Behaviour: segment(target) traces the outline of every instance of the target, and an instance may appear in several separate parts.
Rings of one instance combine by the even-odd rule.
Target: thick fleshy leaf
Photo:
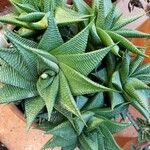
[[[57,24],[61,24],[62,25],[72,23],[78,22],[86,20],[87,16],[88,17],[87,15],[83,15],[75,11],[68,8],[57,7],[55,11],[55,17]]]
[[[55,127],[46,133],[50,133],[53,134],[53,135],[64,139],[65,140],[69,140],[67,141],[71,140],[75,140],[77,137],[77,135],[71,124],[69,122],[66,122],[62,123]],[[68,144],[70,144],[69,142]]]
[[[92,9],[88,6],[90,5],[86,5],[88,4],[84,1],[82,0],[73,0],[73,2],[77,11],[80,13],[87,15],[89,15],[91,10]]]
[[[138,57],[130,63],[130,75],[132,75],[137,69],[142,62],[144,58],[145,57],[140,56],[136,56]]]
[[[73,120],[73,114],[68,111],[61,106],[61,104],[55,104],[54,108],[65,117],[69,120],[72,125],[74,125]],[[58,116],[58,115],[57,114],[57,116]]]
[[[21,74],[10,67],[8,66],[1,66],[0,69],[0,82],[5,83],[3,84],[7,84],[21,88],[30,89],[34,89],[35,87],[35,86],[34,82],[26,80]]]
[[[112,134],[111,133],[107,127],[103,124],[101,124],[100,127],[100,129],[102,133],[104,136],[105,141],[108,141],[104,143],[107,145],[105,145],[106,149],[109,149],[111,146],[111,149],[117,150],[121,150],[121,149],[117,143],[115,141]]]
[[[127,39],[120,35],[116,33],[111,31],[107,31],[107,32],[114,41],[115,42],[119,42],[120,45],[126,48],[130,51],[134,53],[142,56],[147,56],[148,57],[150,56],[146,55],[141,51],[133,44]]]
[[[124,129],[125,129],[131,125],[130,123],[119,123],[111,120],[105,119],[104,119],[103,123],[108,129],[112,134],[122,131]]]
[[[112,109],[116,109],[114,108],[119,105],[124,103],[125,101],[124,97],[119,93],[115,92],[111,92],[113,93],[109,93],[111,101],[111,105]]]
[[[11,38],[9,39],[13,39],[13,38],[18,40],[18,42],[19,42],[26,45],[30,47],[36,48],[38,45],[36,42],[25,38],[23,38],[17,34],[16,34],[10,30],[6,30],[5,33],[6,31],[6,37]]]
[[[145,89],[149,90],[150,88],[150,87],[140,80],[139,80],[136,78],[131,78],[127,80],[126,83],[127,84],[132,86],[133,88],[138,89],[140,90]]]
[[[79,137],[79,141],[81,144],[82,149],[89,150],[98,150],[97,136],[96,134],[96,138],[93,140],[83,134]]]
[[[111,83],[112,81],[112,83],[117,89],[122,90],[122,85],[120,75],[118,71],[115,71],[112,76]]]
[[[27,128],[29,129],[34,121],[36,117],[45,105],[45,104],[42,98],[38,96],[39,97],[36,97],[29,99],[25,101],[25,112],[27,120]]]
[[[139,110],[140,113],[148,120],[150,120],[150,112],[146,110],[143,106],[140,106],[142,105],[138,103],[140,102],[134,101],[133,100],[132,105],[138,110]]]
[[[139,19],[145,15],[147,14],[141,14],[143,15],[133,16],[123,19],[119,20],[114,26],[112,29],[113,30],[117,30],[122,28],[123,27],[124,27],[129,24]]]
[[[87,132],[89,132],[93,131],[99,127],[102,123],[104,120],[103,118],[92,117],[89,121],[87,125],[88,125],[87,130]]]
[[[48,118],[50,121],[51,114],[54,107],[55,101],[57,96],[59,84],[59,81],[58,76],[56,76],[50,85],[49,85],[45,87],[46,86],[41,84],[45,84],[41,81],[37,82],[37,88],[40,95],[43,99],[45,102],[47,108],[48,114]],[[40,80],[42,80],[41,78]]]
[[[107,15],[105,19],[105,21],[104,25],[105,29],[110,29],[113,24],[114,18],[116,7],[116,5],[114,5],[111,9],[109,13]]]
[[[27,64],[29,69],[35,72],[37,71],[37,64],[40,60],[37,59],[41,59],[43,63],[53,70],[53,71],[58,72],[59,69],[57,63],[56,65],[57,61],[56,58],[47,52],[46,52],[42,50],[30,47],[26,45],[21,45],[23,44],[10,36],[9,37],[9,38],[14,45],[15,45],[22,55],[25,60]]]
[[[150,82],[150,74],[137,74],[139,75],[134,75],[135,79],[136,77],[137,79],[142,81],[143,82],[148,85]]]
[[[94,112],[97,117],[102,116],[106,118],[112,119],[113,118],[114,118],[119,115],[122,111],[127,110],[128,106],[128,104],[123,104],[119,106],[118,106],[114,109],[113,110],[110,108],[101,108],[93,109],[92,112]]]
[[[38,11],[34,8],[34,6],[30,4],[24,4],[18,3],[13,1],[13,5],[14,3],[15,5],[16,6],[22,10],[23,11],[29,13]]]
[[[17,20],[15,16],[11,14],[6,15],[0,17],[0,22],[10,24],[17,26],[26,28],[30,29],[30,25],[29,27],[28,23]]]
[[[79,136],[82,133],[85,126],[85,123],[87,123],[90,120],[90,118],[92,118],[92,117],[95,114],[91,112],[86,112],[82,114],[82,118],[83,118],[84,122],[80,118],[76,118],[74,120],[75,129],[77,132]],[[85,122],[85,123],[84,123]]]
[[[104,25],[105,19],[105,7],[104,6],[105,0],[97,0],[95,1],[96,5],[96,10],[98,14],[97,17],[96,26],[101,27],[105,26]]]
[[[30,23],[39,21],[44,17],[45,13],[39,12],[32,12],[32,13],[20,15],[17,19],[21,21]]]
[[[121,29],[123,30],[118,30],[114,32],[116,33],[127,38],[150,38],[150,34],[146,33],[131,29]]]
[[[43,150],[47,150],[48,148],[63,147],[67,147],[71,145],[71,144],[74,145],[74,143],[76,146],[76,143],[75,143],[76,141],[75,142],[70,140],[65,140],[65,139],[60,137],[54,136],[53,138],[46,143],[42,149]]]
[[[76,54],[83,53],[85,51],[87,44],[89,32],[89,30],[91,26],[91,24],[89,24],[89,25],[75,36],[71,39],[57,48],[51,51],[52,54],[56,55],[71,54]]]
[[[119,71],[121,82],[124,83],[128,77],[129,73],[130,62],[130,58],[127,52],[126,52],[123,57],[122,60],[121,67],[120,65]]]
[[[35,72],[33,73],[37,74],[37,58],[34,54],[30,52],[30,48],[32,49],[32,47],[29,47],[29,46],[24,43],[23,45],[20,39],[18,42],[18,38],[14,36],[9,32],[11,34],[6,34],[7,38],[11,41],[20,53],[22,56],[27,65],[30,70],[30,72]]]
[[[38,94],[36,90],[26,89],[16,87],[8,85],[1,85],[0,90],[0,103],[8,103],[17,101],[29,98],[36,96],[38,95],[36,94]]]
[[[30,81],[34,81],[35,80],[36,74],[35,75],[34,70],[31,71],[33,72],[31,72],[23,58],[16,49],[9,49],[1,48],[0,51],[0,58],[6,62],[7,64],[20,73],[21,73],[21,75],[25,78]],[[29,75],[30,72],[30,77]]]
[[[38,47],[40,49],[42,49],[46,51],[50,51],[58,47],[62,44],[63,44],[63,41],[60,34],[57,26],[55,22],[54,18],[51,13],[49,13],[48,22],[48,27],[41,39],[39,44]],[[49,42],[44,42],[47,41]]]
[[[145,74],[149,74],[150,72],[150,63],[142,65],[139,67],[138,68],[134,74],[136,75]]]
[[[77,107],[77,106],[73,97],[71,91],[69,87],[69,85],[65,76],[64,75],[62,71],[61,70],[59,74],[60,80],[60,99],[59,97],[61,105],[67,110],[79,117],[80,119],[82,118],[79,110]]]
[[[56,56],[59,61],[71,67],[82,74],[86,76],[96,67],[97,67],[97,66],[107,54],[114,46],[110,46],[110,47],[105,48],[91,52],[87,53],[79,54],[60,55]],[[81,65],[82,63],[82,67]]]
[[[99,108],[103,106],[104,104],[104,97],[103,93],[99,93],[95,95],[95,96],[88,100],[88,102],[84,109],[88,110],[96,108]]]
[[[146,84],[144,88],[144,84],[140,84],[140,82],[132,80],[134,81],[130,83],[131,82],[126,83],[124,87],[125,90],[128,94],[129,95],[132,97],[131,100],[131,102],[134,100],[138,101],[141,105],[143,107],[147,110],[149,110],[149,105],[148,107],[149,103],[148,105],[149,101],[148,103],[149,100],[146,98],[145,97],[142,93],[137,91],[135,88],[141,89],[145,88],[146,89],[148,89],[148,86],[146,87]],[[136,87],[137,86],[139,87]]]
[[[94,82],[81,74],[68,66],[62,63],[61,62],[60,66],[62,70],[66,76],[67,79],[71,90],[73,94],[77,96],[87,94],[100,92],[107,91],[113,91],[113,90],[101,85]]]

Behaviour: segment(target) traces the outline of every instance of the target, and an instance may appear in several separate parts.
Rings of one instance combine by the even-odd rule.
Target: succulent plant
[[[39,126],[39,128],[43,130],[48,134],[52,134],[53,138],[46,143],[43,149],[51,148],[60,147],[64,150],[73,150],[78,147],[81,150],[87,150],[85,149],[93,150],[108,149],[106,150],[112,149],[119,150],[121,149],[115,141],[112,135],[113,134],[120,131],[124,129],[130,125],[129,123],[120,123],[113,121],[109,120],[116,116],[118,114],[112,110],[100,108],[95,105],[91,104],[93,105],[89,105],[91,109],[91,110],[84,110],[82,114],[82,117],[86,123],[86,125],[78,118],[76,117],[72,119],[72,122],[66,121],[62,122],[62,123],[55,126],[56,125],[53,126],[52,122],[46,122]],[[127,107],[125,106],[120,106],[116,109],[120,110],[119,109],[123,110]],[[96,113],[92,112],[92,108],[93,109],[97,109]],[[107,119],[104,117],[105,115]],[[114,116],[112,115],[115,114]],[[109,119],[108,118],[109,115]]]
[[[15,11],[13,13],[3,16],[0,17],[0,21],[4,23],[11,24],[22,28],[17,29],[17,31],[20,35],[25,36],[33,36],[31,35],[35,34],[35,30],[43,30],[47,28],[48,26],[48,12],[51,11],[56,20],[56,23],[60,25],[68,24],[74,22],[79,22],[86,19],[87,17],[88,16],[84,16],[75,11],[71,9],[66,6],[66,1],[64,0],[43,0],[45,1],[39,0],[34,0],[36,1],[30,0],[11,0],[12,5],[15,7]]]
[[[49,13],[49,25],[39,43],[34,42],[20,37],[14,33],[10,31],[6,31],[6,36],[10,41],[13,45],[13,47],[8,49],[2,48],[0,51],[0,58],[6,62],[0,69],[0,81],[4,84],[0,91],[1,95],[0,103],[8,103],[14,101],[19,101],[25,99],[25,107],[27,118],[28,124],[30,126],[36,116],[45,105],[49,113],[49,120],[55,103],[58,103],[67,110],[71,112],[81,118],[81,115],[77,107],[73,96],[76,96],[94,93],[102,91],[110,91],[111,89],[105,87],[90,80],[87,76],[99,63],[112,48],[113,46],[106,48],[87,53],[84,52],[87,44],[88,35],[92,22],[82,31],[77,34],[74,38],[65,43],[63,41],[57,27],[53,17]]]
[[[127,29],[126,26],[127,25],[137,20],[143,16],[144,16],[144,14],[142,15],[134,16],[127,18],[123,18],[122,13],[121,14],[117,8],[116,10],[116,5],[112,5],[114,4],[110,0],[104,1],[106,0],[93,0],[92,8],[87,5],[84,1],[85,0],[73,0],[74,4],[75,10],[84,15],[90,15],[89,20],[85,20],[84,23],[85,27],[87,25],[89,21],[94,19],[94,24],[92,28],[91,35],[92,33],[92,38],[94,42],[98,41],[98,44],[101,39],[102,44],[106,46],[108,46],[112,45],[117,42],[119,42],[119,48],[118,45],[117,45],[113,47],[112,52],[117,55],[120,55],[118,50],[122,50],[122,47],[129,50],[130,52],[144,56],[143,52],[139,49],[127,39],[125,38],[150,38],[150,35],[145,33],[140,32],[133,29]]]
[[[83,0],[75,0],[72,7],[68,8],[63,0],[11,0],[16,9],[15,13],[4,17],[0,17],[0,22],[13,24],[19,27],[12,31],[6,29],[5,36],[10,43],[8,48],[0,48],[0,103],[9,103],[13,102],[23,105],[27,119],[28,129],[37,118],[47,120],[39,128],[43,130],[48,134],[54,134],[53,138],[45,145],[44,149],[51,147],[52,148],[59,146],[64,150],[72,150],[77,147],[82,150],[117,150],[121,149],[113,138],[113,134],[122,130],[133,123],[129,116],[128,109],[128,105],[133,105],[145,118],[143,130],[150,121],[149,101],[150,93],[150,89],[148,85],[150,82],[150,64],[141,65],[145,55],[143,49],[145,48],[139,48],[132,44],[127,38],[141,37],[149,39],[150,35],[139,31],[126,29],[125,26],[141,17],[139,16],[128,19],[122,19],[122,16],[110,0],[94,0],[91,7],[86,4]],[[117,122],[118,117],[125,119],[127,116],[132,123]],[[148,136],[147,132],[144,132],[144,141]],[[133,59],[131,52],[137,54]],[[37,36],[31,36],[34,31]],[[27,39],[21,36],[26,35]]]
[[[145,117],[149,121],[150,121],[150,117],[149,106],[150,108],[149,101],[150,95],[149,90],[150,92],[150,87],[146,84],[150,84],[150,80],[149,76],[150,72],[149,67],[150,69],[150,64],[148,64],[142,65],[143,57],[141,56],[136,57],[138,58],[132,59],[131,60],[131,56],[126,52],[125,52],[120,63],[117,63],[117,64],[114,69],[109,81],[108,82],[107,69],[105,68],[101,69],[94,75],[105,83],[107,83],[109,86],[110,87],[119,91],[121,92],[111,92],[109,95],[109,96],[111,103],[112,108],[115,108],[116,106],[125,102],[128,102],[140,111]],[[105,77],[104,79],[104,75],[106,75]]]

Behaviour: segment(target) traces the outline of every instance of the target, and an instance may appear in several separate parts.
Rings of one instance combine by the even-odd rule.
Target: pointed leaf
[[[71,67],[82,74],[86,76],[96,67],[113,47],[114,46],[110,46],[110,47],[105,48],[91,52],[87,53],[81,54],[60,55],[56,56],[59,61]],[[81,65],[82,63],[82,67]]]
[[[0,103],[8,103],[17,101],[29,98],[36,96],[38,95],[36,94],[38,94],[36,90],[26,89],[16,87],[8,85],[1,85],[0,90]]]
[[[58,47],[62,44],[63,44],[63,41],[60,34],[57,26],[53,17],[51,13],[49,13],[48,22],[48,27],[43,36],[41,40],[40,41],[39,45],[38,46],[39,49],[42,49],[46,51],[50,51]],[[45,42],[45,41],[49,41],[50,42]]]
[[[111,133],[107,127],[103,124],[101,124],[100,127],[100,129],[102,133],[103,134],[105,139],[106,149],[108,148],[108,150],[109,150],[110,146],[111,148],[112,149],[117,150],[121,150],[121,149],[117,143],[115,141],[112,134]]]
[[[80,113],[79,109],[78,109],[74,99],[70,90],[69,85],[66,78],[63,73],[64,72],[60,71],[60,102],[63,107],[67,110],[74,114],[80,118],[82,118]]]
[[[0,51],[0,58],[3,60],[10,66],[14,69],[22,74],[22,76],[28,80],[33,81],[37,78],[34,77],[36,76],[34,70],[31,71],[33,72],[31,72],[23,58],[16,49],[9,49],[1,48]],[[30,72],[30,77],[29,75]]]
[[[48,118],[50,121],[51,114],[54,106],[58,91],[58,83],[59,81],[58,76],[56,76],[51,84],[45,87],[42,86],[42,84],[45,84],[41,81],[37,82],[37,88],[40,95],[43,99],[45,102],[47,108],[48,114]]]
[[[131,62],[130,67],[130,75],[132,75],[136,70],[142,62],[144,58],[145,57],[137,56],[136,59]]]
[[[68,140],[75,140],[77,137],[76,133],[72,126],[69,122],[64,122],[60,124],[59,125],[47,132],[48,133],[54,134],[53,135],[64,139],[65,140],[70,141]],[[67,143],[70,144],[72,143]],[[71,141],[73,142],[75,141]]]
[[[29,99],[25,101],[25,112],[27,120],[27,128],[29,129],[34,121],[36,117],[45,105],[45,104],[42,98],[38,96],[39,97],[36,97]]]
[[[57,24],[61,24],[62,25],[72,23],[78,22],[86,20],[86,17],[88,16],[84,15],[83,15],[75,11],[68,8],[57,7],[57,9],[55,11],[55,17]]]
[[[25,78],[20,75],[22,74],[20,74],[16,71],[10,67],[6,66],[1,66],[0,69],[0,82],[14,86],[21,88],[30,89],[34,89],[35,87],[35,86],[34,82],[26,80]]]
[[[146,33],[131,29],[121,29],[123,30],[118,30],[114,32],[116,33],[127,38],[150,38],[150,34]]]
[[[113,118],[114,118],[119,115],[122,111],[127,110],[128,106],[128,104],[123,104],[118,106],[114,109],[108,108],[103,108],[93,109],[92,112],[94,112],[97,117],[102,116],[106,118],[112,119]]]
[[[139,19],[145,15],[147,14],[141,14],[143,15],[133,16],[129,17],[124,19],[122,19],[116,23],[112,29],[112,30],[116,30],[120,29],[125,26]]]
[[[111,91],[113,90],[106,87],[96,83],[84,76],[68,66],[62,63],[61,62],[60,66],[62,70],[66,76],[66,77],[68,80],[68,82],[70,86],[72,93],[77,96],[87,94],[99,92],[106,91]]]
[[[136,54],[143,56],[150,57],[146,55],[141,51],[133,44],[127,39],[120,35],[114,32],[108,31],[107,32],[110,36],[115,42],[119,42],[119,44],[126,48],[130,51]]]
[[[21,15],[18,17],[16,18],[21,21],[30,23],[39,21],[43,18],[45,14],[41,12],[32,12],[32,13]]]
[[[83,53],[85,51],[87,44],[88,39],[89,31],[91,24],[89,24],[89,25],[75,36],[71,39],[57,48],[51,51],[52,54],[57,55],[70,54],[74,54]]]

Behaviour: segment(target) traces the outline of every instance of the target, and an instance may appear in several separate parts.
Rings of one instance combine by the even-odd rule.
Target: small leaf
[[[45,84],[41,81],[40,83],[40,79],[38,83],[37,81],[37,88],[40,95],[43,99],[45,102],[47,108],[48,114],[48,118],[50,121],[51,114],[54,106],[58,91],[59,80],[58,76],[56,76],[51,84],[45,87],[44,88],[42,84]]]
[[[112,29],[112,30],[116,30],[120,29],[125,26],[139,19],[145,15],[147,14],[141,14],[143,15],[133,16],[123,19],[119,20],[114,26]]]
[[[71,90],[73,94],[77,96],[87,94],[106,91],[111,91],[113,90],[106,87],[96,83],[84,76],[68,66],[62,63],[61,62],[60,66],[62,70],[66,76],[67,79]]]
[[[21,15],[18,17],[16,18],[21,21],[30,23],[39,21],[43,18],[45,14],[41,12],[32,12],[32,13]]]
[[[88,137],[86,137],[83,133],[79,138],[79,142],[81,143],[81,147],[86,150],[98,150],[97,136],[94,140],[93,140]]]
[[[36,117],[45,105],[45,104],[42,98],[38,96],[39,97],[36,97],[29,99],[25,101],[25,112],[27,119],[27,128],[29,129],[31,126]]]
[[[126,103],[123,104],[116,107],[114,108],[116,109],[107,108],[103,108],[93,109],[92,112],[94,112],[97,117],[102,116],[106,118],[112,119],[113,118],[114,118],[120,114],[120,113],[128,108],[128,104],[124,104]]]
[[[114,32],[124,37],[129,38],[150,38],[150,34],[146,33],[131,29],[121,29],[123,30],[118,30]]]
[[[38,47],[40,49],[42,49],[46,51],[50,51],[56,48],[57,47],[59,47],[62,43],[63,45],[63,41],[60,34],[57,26],[53,17],[51,13],[49,13],[48,22],[48,27],[41,39],[39,44]],[[45,42],[45,41],[49,41],[50,42]]]
[[[120,35],[114,32],[108,31],[107,32],[109,35],[114,41],[115,42],[119,42],[120,45],[126,48],[130,51],[136,54],[143,56],[149,57],[150,56],[146,55],[141,51],[133,44],[127,39]]]
[[[79,136],[81,133],[82,133],[85,126],[85,124],[86,123],[91,119],[94,114],[95,113],[89,112],[88,111],[84,113],[83,112],[82,117],[83,119],[85,123],[82,123],[84,122],[79,118],[75,118],[74,121],[75,129],[77,132]]]
[[[94,51],[86,53],[80,54],[74,54],[64,55],[60,55],[56,56],[59,61],[71,67],[82,74],[86,76],[96,67],[98,66],[98,65],[102,60],[114,46],[113,44],[113,46],[109,46],[109,47]],[[82,63],[82,67],[81,65]]]
[[[119,56],[119,52],[118,54],[119,50],[119,47],[116,45],[115,44],[111,37],[110,38],[109,34],[106,33],[108,32],[104,32],[106,31],[100,28],[97,28],[97,32],[100,38],[105,46],[110,46],[114,45],[114,47],[112,47],[112,51],[114,54]]]
[[[61,70],[59,75],[60,77],[60,102],[63,107],[67,110],[74,114],[80,118],[82,118],[80,113],[79,109],[78,109],[74,99],[70,90],[69,85],[66,78],[62,72]]]
[[[0,103],[8,103],[18,101],[29,98],[37,96],[38,94],[36,90],[26,89],[16,87],[8,85],[3,85],[0,89]]]
[[[68,8],[57,7],[57,9],[55,11],[55,17],[57,24],[61,24],[62,25],[71,23],[80,22],[86,20],[87,16],[88,17],[87,15],[83,15],[75,11]]]
[[[110,146],[111,148],[112,149],[117,150],[121,150],[121,149],[117,143],[115,141],[111,133],[107,127],[103,124],[101,124],[100,127],[100,129],[102,133],[103,134],[105,139],[105,145],[107,150],[108,147],[108,150],[109,150]]]
[[[34,82],[26,80],[21,74],[18,73],[20,72],[15,71],[15,70],[8,66],[4,66],[0,67],[0,82],[3,83],[7,84],[21,88],[30,89],[34,89],[35,87],[35,86]]]
[[[55,55],[71,54],[76,54],[83,53],[85,51],[87,44],[88,39],[89,31],[91,24],[88,25],[88,26],[76,35],[71,39],[65,43],[55,49],[50,52]]]
[[[90,110],[91,109],[103,107],[104,103],[104,96],[102,92],[95,95],[95,96],[88,100],[88,102],[84,109],[86,110]]]

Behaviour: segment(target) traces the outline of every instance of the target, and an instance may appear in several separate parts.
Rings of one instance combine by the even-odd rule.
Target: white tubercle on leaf
[[[41,76],[42,79],[46,79],[48,76],[49,75],[45,73],[44,72]]]

